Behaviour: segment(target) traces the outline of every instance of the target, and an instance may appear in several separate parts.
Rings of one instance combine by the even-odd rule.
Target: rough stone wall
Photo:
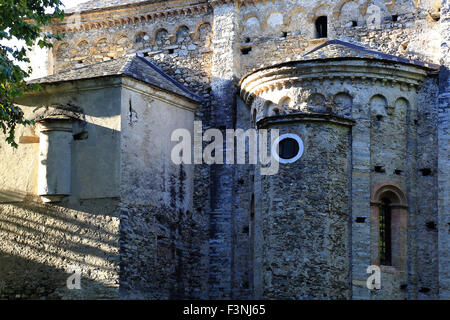
[[[118,231],[119,225],[118,200],[85,200],[77,205],[62,203],[58,205],[43,205],[40,199],[27,198],[26,201],[18,203],[0,204],[0,299],[119,299],[118,259]],[[81,269],[81,290],[68,290],[66,283],[70,275],[66,272],[72,264]]]
[[[318,121],[301,121],[294,124],[272,125],[268,128],[280,128],[280,134],[293,133],[300,135],[304,141],[305,149],[303,158],[292,165],[280,165],[280,171],[277,175],[261,177],[261,188],[257,197],[261,202],[260,221],[256,227],[261,230],[262,240],[259,246],[261,261],[262,283],[254,284],[262,287],[262,299],[350,299],[348,249],[350,232],[349,227],[349,187],[348,183],[350,148],[348,136],[349,127]]]
[[[176,143],[170,141],[173,130],[182,128],[187,129],[193,135],[194,113],[196,106],[192,103],[163,92],[154,90],[136,81],[129,81],[122,93],[121,190],[121,215],[120,237],[121,281],[120,291],[122,299],[176,299],[189,298],[194,299],[207,298],[208,251],[208,219],[202,213],[195,210],[193,205],[194,185],[194,165],[176,165],[171,162],[171,152]]]
[[[437,158],[438,152],[437,133],[436,129],[438,121],[438,105],[437,101],[438,93],[437,78],[431,78],[424,85],[418,96],[417,110],[411,114],[412,127],[415,131],[417,144],[414,149],[416,156],[415,170],[408,176],[410,180],[411,204],[411,212],[416,213],[410,217],[416,221],[410,225],[413,231],[409,234],[415,243],[416,257],[416,273],[410,277],[416,278],[417,287],[413,290],[417,293],[416,299],[437,299],[439,295],[437,274],[439,257],[438,246],[438,232],[437,228],[438,222],[438,178]],[[425,170],[430,169],[430,174]]]
[[[198,14],[185,16],[178,16],[161,17],[154,21],[141,21],[133,23],[78,31],[68,32],[61,42],[56,43],[52,51],[54,58],[54,73],[112,59],[128,54],[138,53],[149,57],[158,62],[161,67],[193,92],[203,95],[208,93],[204,85],[210,82],[211,54],[212,39],[211,30],[211,13],[202,12]]]
[[[210,209],[210,269],[209,273],[210,299],[232,298],[232,266],[233,262],[232,247],[232,236],[234,219],[232,213],[233,165],[219,164],[211,166],[211,174],[210,178],[212,183]],[[212,72],[212,90],[213,102],[212,117],[215,127],[219,129],[224,133],[226,128],[233,128],[234,124],[235,100],[235,83],[236,67],[238,66],[236,44],[236,30],[238,23],[238,14],[235,10],[234,4],[217,5],[214,7],[213,40],[214,50]]]
[[[314,21],[318,16],[327,15],[329,20],[329,39],[338,39],[363,45],[387,53],[439,63],[439,53],[448,55],[444,32],[448,22],[448,2],[443,1],[440,23],[437,14],[440,1],[330,1],[325,3],[313,1],[259,1],[242,5],[217,5],[185,14],[158,14],[150,19],[131,19],[127,23],[93,24],[92,28],[69,33],[63,42],[56,44],[49,67],[56,72],[137,52],[146,56],[191,90],[203,97],[203,103],[196,113],[196,120],[202,120],[205,128],[243,128],[250,123],[234,107],[234,80],[260,66],[298,59],[303,53],[325,40],[315,39]],[[447,297],[448,261],[448,218],[446,214],[448,187],[448,165],[446,156],[448,112],[447,86],[448,70],[444,68],[441,84],[439,118],[429,101],[435,96],[435,83],[431,79],[419,95],[417,113],[413,104],[406,115],[407,127],[399,123],[385,123],[394,137],[391,142],[401,148],[389,147],[397,157],[388,162],[382,150],[371,150],[371,139],[384,141],[393,136],[376,132],[377,120],[371,119],[367,112],[369,105],[356,103],[352,111],[357,123],[353,129],[352,222],[353,298],[367,298],[371,296],[365,287],[366,269],[370,262],[370,228],[368,223],[355,223],[357,217],[369,218],[371,188],[383,179],[393,180],[404,187],[409,198],[408,269],[408,284],[406,292],[398,290],[403,281],[396,279],[387,281],[389,287],[372,297],[381,298],[392,295],[398,298],[434,298],[437,294],[436,268],[440,268],[440,297]],[[173,297],[183,295],[196,298],[248,297],[247,282],[252,289],[253,276],[258,279],[258,271],[251,268],[260,261],[249,261],[251,242],[246,236],[251,197],[248,168],[209,167],[200,165],[195,167],[193,214],[196,222],[190,229],[207,231],[205,226],[210,225],[211,232],[209,249],[204,249],[205,235],[192,240],[185,229],[178,229],[177,222],[190,220],[187,215],[181,215],[170,209],[166,213],[151,206],[125,209],[125,216],[136,216],[133,225],[141,226],[147,215],[169,217],[160,232],[161,246],[173,255],[167,260],[160,254],[161,264],[167,266],[173,276],[159,297]],[[172,258],[177,257],[186,262],[183,249],[173,244],[180,243],[202,243],[200,253],[211,257],[209,286],[202,280],[181,280],[175,275],[188,274],[187,270],[180,271]],[[374,3],[382,9],[381,28],[369,29],[365,21],[371,14],[367,7]],[[380,158],[397,168],[389,167],[385,174],[373,173],[375,162]],[[439,139],[439,164],[435,156],[437,136]],[[437,208],[436,181],[439,181],[439,203]],[[429,168],[433,173],[425,177],[421,170]],[[255,199],[255,210],[262,210],[260,201]],[[255,177],[255,191],[260,187],[260,178]],[[161,5],[164,10],[170,7],[170,3]],[[254,287],[257,296],[261,296],[259,288]],[[429,222],[437,223],[437,232]],[[399,176],[392,169],[402,170]],[[440,123],[437,134],[434,128]],[[434,217],[437,209],[440,218]],[[255,237],[262,236],[255,230]]]
[[[371,189],[373,194],[381,184],[398,185],[401,190],[407,190],[406,183],[406,178],[416,173],[411,169],[407,157],[407,115],[410,110],[410,104],[416,105],[415,100],[402,98],[406,95],[404,93],[393,90],[387,96],[387,90],[382,90],[378,88],[374,92],[383,92],[387,97],[379,94],[372,97],[369,102],[370,114],[370,153]],[[393,299],[404,299],[404,293],[400,289],[402,282],[406,282],[405,271],[403,267],[395,266],[395,269],[391,268],[382,268],[382,287],[380,291],[372,294],[375,298],[385,297],[389,297]],[[374,234],[370,235],[372,244],[377,242],[378,238],[378,233],[376,229]],[[401,241],[401,237],[396,237],[392,236],[392,248]],[[406,259],[407,252],[401,252],[401,259]],[[378,250],[377,246],[372,254],[378,255]],[[410,210],[410,217],[414,216],[414,211]],[[392,250],[392,255],[399,254]]]
[[[260,67],[288,61],[298,60],[304,53],[327,40],[325,39],[316,39],[314,22],[316,18],[323,15],[328,17],[328,39],[337,39],[357,44],[387,53],[405,57],[438,63],[440,46],[439,32],[439,20],[436,16],[438,4],[434,5],[435,1],[422,1],[416,5],[409,1],[395,1],[393,6],[389,6],[382,1],[331,1],[324,3],[312,1],[276,1],[274,2],[259,2],[245,6],[241,8],[241,24],[240,43],[242,51],[241,62],[241,76]],[[375,4],[382,8],[380,27],[374,28],[367,25],[366,21],[371,16],[371,12],[367,10],[367,5]],[[353,20],[358,24],[353,26]]]
[[[233,253],[232,278],[232,298],[249,299],[254,298],[254,267],[255,225],[255,211],[254,207],[255,203],[254,188],[254,165],[244,164],[234,166],[232,202],[233,225],[232,228]],[[236,106],[236,128],[246,130],[251,127],[250,113],[248,112],[248,108],[238,96]],[[249,144],[247,139],[246,146],[247,154],[249,149]]]
[[[441,38],[442,36],[441,50],[442,58],[441,63],[443,66],[441,70],[439,88],[438,131],[438,202],[438,228],[439,278],[439,295],[441,299],[450,299],[450,251],[449,247],[450,227],[450,218],[448,209],[450,204],[450,186],[449,159],[450,159],[448,146],[450,141],[449,137],[450,107],[450,94],[449,90],[450,86],[450,40],[450,1],[444,0],[442,2]]]
[[[44,106],[69,102],[80,107],[84,117],[74,125],[74,135],[84,132],[83,139],[74,139],[71,144],[71,195],[62,202],[55,204],[43,204],[41,199],[37,196],[39,152],[39,127],[20,127],[16,132],[19,143],[18,149],[14,149],[5,143],[2,135],[0,146],[2,161],[0,165],[0,247],[0,298],[15,299],[119,299],[119,217],[118,158],[112,155],[118,155],[120,143],[120,120],[116,117],[120,103],[120,90],[114,87],[114,78],[104,81],[88,81],[83,84],[71,84],[50,86],[34,95],[24,97],[21,102],[26,118],[33,118],[49,109]],[[81,290],[68,290],[66,282],[70,274],[65,273],[72,264],[81,269]]]

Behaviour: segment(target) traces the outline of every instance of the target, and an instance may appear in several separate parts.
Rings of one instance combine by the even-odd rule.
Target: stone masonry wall
[[[326,39],[316,39],[314,22],[318,16],[328,16],[328,39],[339,39],[403,57],[439,63],[441,53],[446,53],[445,38],[441,41],[440,36],[448,23],[448,2],[442,1],[442,18],[439,22],[440,1],[317,1],[237,1],[233,4],[208,4],[204,1],[191,1],[176,14],[163,14],[171,7],[169,2],[153,9],[151,18],[127,18],[125,23],[104,24],[96,20],[90,27],[68,32],[65,39],[55,45],[51,72],[57,72],[134,53],[144,55],[204,100],[194,119],[203,121],[204,130],[212,127],[221,129],[250,126],[250,117],[244,119],[234,103],[234,89],[238,79],[255,68],[298,59],[310,49],[322,43]],[[405,121],[388,123],[389,134],[376,133],[377,122],[364,113],[368,104],[353,109],[353,117],[358,120],[353,132],[352,218],[368,215],[370,210],[370,191],[376,183],[388,178],[404,186],[410,201],[420,195],[421,201],[409,202],[408,269],[406,292],[399,279],[389,283],[388,293],[379,293],[371,296],[376,299],[388,296],[425,299],[438,297],[436,269],[440,274],[440,296],[447,297],[448,287],[445,283],[449,269],[446,265],[448,236],[447,197],[448,172],[445,152],[448,135],[445,125],[448,103],[445,81],[449,73],[445,67],[439,109],[428,101],[436,98],[436,82],[431,78],[418,96],[417,111],[410,102]],[[260,261],[252,260],[251,179],[250,168],[195,166],[193,215],[195,222],[186,214],[168,209],[166,229],[155,230],[156,242],[161,244],[157,259],[175,275],[161,292],[147,297],[177,297],[183,295],[196,298],[248,298],[254,291],[256,296],[265,295],[252,280],[264,278],[265,270],[255,268]],[[370,298],[368,291],[362,284],[367,277],[365,270],[370,263],[370,232],[368,224],[360,224],[353,220],[352,251],[353,298]],[[195,258],[180,247],[206,242],[209,237],[209,249],[200,249],[209,255],[209,284],[205,286],[204,279],[177,280],[176,275],[188,275],[188,270],[181,271],[165,260],[165,254],[179,259],[181,265]],[[159,209],[149,206],[123,209],[136,217],[133,226],[155,222],[145,220],[147,215],[158,217],[163,215]],[[389,140],[392,135],[391,163],[379,149],[370,151],[372,141]],[[373,13],[368,9],[373,3],[382,9],[380,28],[369,28],[366,21]],[[372,172],[379,158],[390,165],[385,175]],[[191,229],[178,227],[179,221],[192,221]],[[123,231],[129,241],[139,229],[127,231],[126,226]],[[191,235],[202,229],[209,224],[210,234]],[[256,196],[255,211],[262,210],[261,196]],[[431,175],[424,175],[422,169],[431,169]],[[145,275],[151,283],[156,275]],[[261,177],[255,177],[256,191]],[[262,237],[257,229],[252,237]],[[204,7],[192,9],[199,2]],[[406,156],[406,162],[396,163]],[[440,148],[436,150],[438,136]],[[197,284],[191,287],[185,282]],[[436,133],[437,122],[441,124]],[[155,286],[148,292],[155,292]]]
[[[438,227],[439,233],[438,237],[439,271],[439,295],[441,299],[450,299],[450,250],[449,246],[450,228],[450,215],[448,210],[450,203],[450,175],[449,152],[450,132],[449,128],[450,116],[450,94],[449,90],[450,86],[450,23],[450,2],[447,0],[442,0],[442,10],[441,33],[442,41],[441,45],[442,65],[439,83],[439,102],[438,121],[437,125],[438,129],[438,202]]]
[[[280,125],[272,125],[268,128],[280,128],[280,134],[293,133],[298,134],[304,141],[305,149],[303,157],[294,164],[286,165],[281,164],[279,174],[261,177],[261,187],[256,198],[261,202],[260,220],[256,227],[261,230],[262,241],[258,246],[260,251],[262,283],[254,284],[262,287],[262,299],[350,299],[348,246],[349,242],[349,196],[350,192],[348,182],[350,149],[349,140],[349,127],[332,124],[322,121],[301,121],[296,123]]]
[[[118,270],[119,266],[118,241],[119,216],[117,210],[118,202],[109,199],[97,200],[82,200],[79,205],[62,204],[58,205],[43,205],[40,199],[29,198],[25,201],[20,203],[0,204],[0,299],[119,299],[119,285]],[[66,272],[72,264],[81,269],[81,290],[69,290],[66,283],[70,275]]]

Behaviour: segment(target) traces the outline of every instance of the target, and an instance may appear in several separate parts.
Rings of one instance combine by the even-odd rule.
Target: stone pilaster
[[[233,244],[232,239],[233,222],[232,207],[233,185],[233,165],[212,165],[211,170],[211,190],[210,241],[210,266],[209,277],[210,289],[209,298],[214,299],[223,299],[232,298],[232,271],[233,261],[232,248]],[[213,34],[213,47],[214,53],[213,57],[212,74],[213,116],[215,127],[223,131],[233,128],[234,123],[235,95],[235,79],[238,53],[237,55],[236,41],[239,15],[238,9],[231,3],[220,3],[212,1],[214,11]]]
[[[450,205],[450,151],[449,147],[450,143],[450,134],[449,130],[450,114],[449,108],[450,104],[450,6],[450,0],[442,0],[441,9],[441,49],[442,59],[441,64],[439,106],[438,121],[438,206],[438,218],[439,234],[438,239],[439,261],[439,294],[441,299],[450,299],[450,213],[449,209]]]
[[[370,116],[369,112],[365,106],[354,106],[353,119],[357,122],[352,131],[352,162],[353,167],[352,174],[352,238],[352,253],[351,257],[352,269],[352,295],[353,299],[367,299],[369,291],[366,286],[367,275],[366,270],[371,265],[370,260],[370,184]],[[356,223],[356,217],[365,218],[366,223]]]

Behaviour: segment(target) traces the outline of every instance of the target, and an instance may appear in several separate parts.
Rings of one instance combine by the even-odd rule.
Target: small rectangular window
[[[327,38],[328,34],[328,21],[327,16],[321,16],[319,17],[318,17],[315,23],[316,29],[316,38]]]

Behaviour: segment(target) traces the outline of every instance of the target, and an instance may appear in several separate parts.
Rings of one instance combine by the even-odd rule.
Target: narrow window
[[[380,210],[379,218],[380,236],[380,265],[391,265],[392,257],[392,253],[391,255],[392,250],[391,239],[391,204],[390,199],[384,198],[381,205]]]
[[[327,16],[321,16],[319,17],[318,17],[315,24],[316,26],[316,38],[327,38],[328,34],[327,36]]]

